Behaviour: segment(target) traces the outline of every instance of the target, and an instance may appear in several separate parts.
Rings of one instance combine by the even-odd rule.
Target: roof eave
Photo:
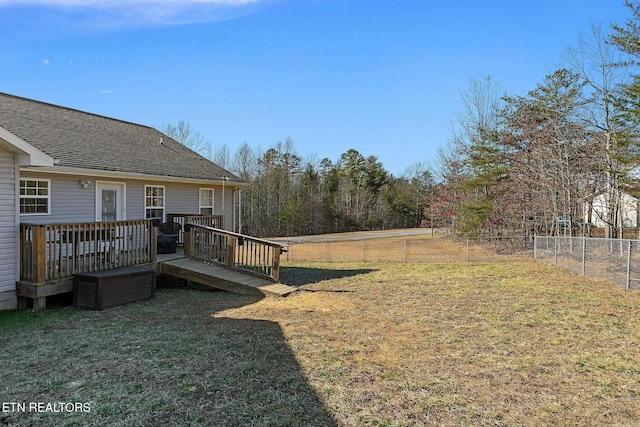
[[[56,163],[54,158],[45,153],[17,136],[0,125],[0,146],[17,155],[19,166],[32,166],[53,167]]]
[[[231,187],[244,187],[248,185],[246,182],[228,181],[220,179],[214,179],[192,178],[171,176],[157,175],[128,172],[98,170],[92,169],[56,166],[32,167],[28,166],[20,168],[21,172],[43,173],[80,176],[90,176],[96,178],[107,180],[121,179],[126,180],[137,180],[154,181],[178,183],[203,184],[210,185],[214,184],[219,185],[223,185]]]

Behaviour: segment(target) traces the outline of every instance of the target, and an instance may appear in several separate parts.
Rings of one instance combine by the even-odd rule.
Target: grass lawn
[[[302,291],[284,298],[259,298],[188,288],[162,288],[153,300],[96,312],[62,308],[33,313],[0,312],[0,402],[90,402],[90,412],[60,413],[0,412],[0,421],[11,426],[45,425],[176,426],[553,426],[636,425],[640,419],[640,294],[533,262],[405,264],[399,263],[298,263],[283,270],[282,281],[302,287]]]

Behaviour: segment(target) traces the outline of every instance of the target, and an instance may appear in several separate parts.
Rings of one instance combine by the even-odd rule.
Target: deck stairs
[[[175,253],[174,256],[164,257],[158,254],[158,272],[166,274],[189,281],[198,283],[218,289],[241,294],[261,294],[267,296],[284,296],[297,290],[296,288],[280,283],[275,283],[270,280],[253,276],[248,274],[224,268],[216,265],[185,257]]]

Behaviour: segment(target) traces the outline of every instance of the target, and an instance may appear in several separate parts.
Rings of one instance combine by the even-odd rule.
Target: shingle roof
[[[57,167],[67,167],[195,179],[220,180],[221,176],[228,176],[231,182],[243,182],[238,177],[208,160],[164,134],[153,128],[68,108],[6,94],[0,92],[0,126],[57,160]]]

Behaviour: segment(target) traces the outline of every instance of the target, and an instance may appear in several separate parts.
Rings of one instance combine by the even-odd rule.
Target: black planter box
[[[78,274],[74,276],[74,307],[98,310],[152,298],[154,295],[156,284],[155,272],[153,269],[133,266],[97,272]]]

